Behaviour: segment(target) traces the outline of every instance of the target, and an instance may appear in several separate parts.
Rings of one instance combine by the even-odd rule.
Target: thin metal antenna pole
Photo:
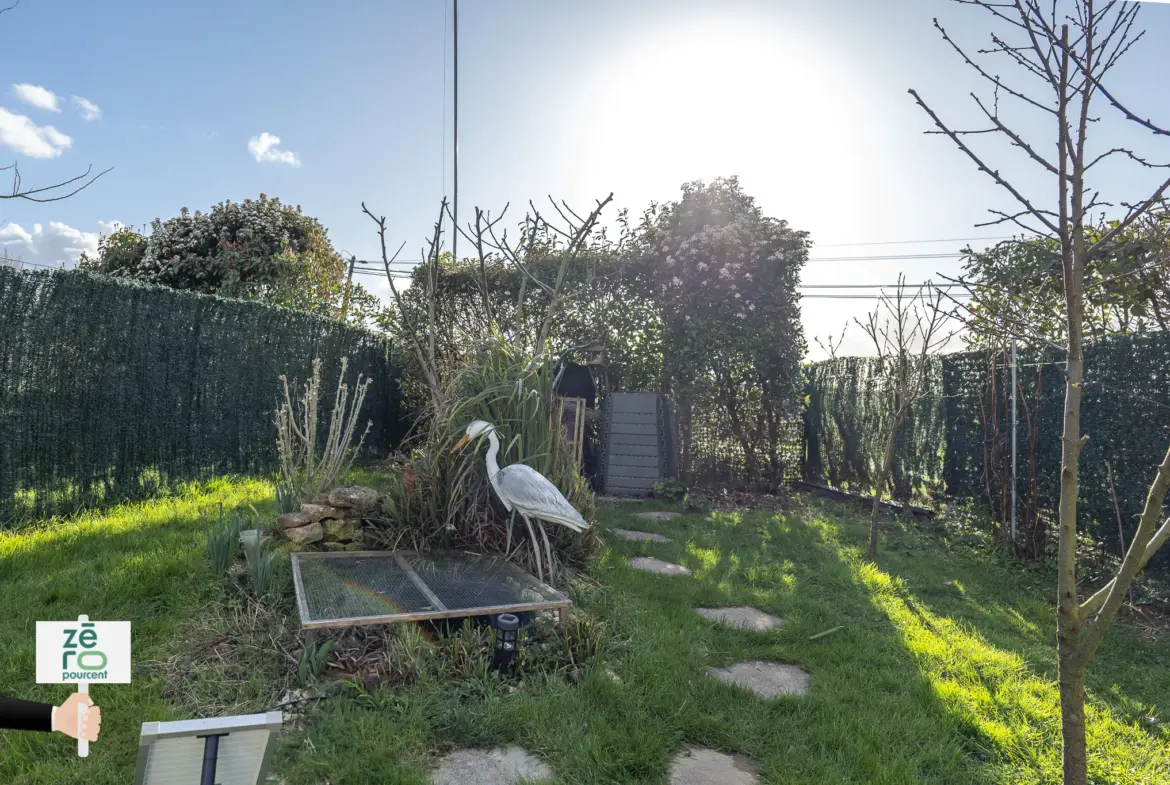
[[[1017,414],[1017,347],[1016,342],[1013,338],[1011,350],[1011,388],[1012,424],[1012,448],[1011,471],[1012,477],[1011,500],[1011,538],[1014,546],[1017,536],[1017,425],[1018,421]]]
[[[452,242],[452,257],[457,259],[456,249],[458,234],[458,162],[459,150],[458,89],[458,0],[453,0],[453,138],[453,202],[452,209],[453,219]]]

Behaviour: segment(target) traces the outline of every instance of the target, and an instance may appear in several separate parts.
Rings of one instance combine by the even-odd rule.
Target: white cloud
[[[0,106],[0,144],[9,147],[18,152],[34,158],[54,158],[72,145],[72,139],[51,126],[37,126],[28,116],[13,114]]]
[[[72,99],[74,103],[78,108],[82,115],[83,119],[90,121],[99,119],[101,116],[101,111],[100,107],[88,100],[82,97],[74,95]]]
[[[31,269],[41,266],[60,267],[63,261],[66,267],[72,267],[83,252],[95,254],[101,236],[110,234],[123,225],[118,221],[97,221],[98,231],[84,231],[55,220],[47,225],[34,224],[31,232],[14,223],[10,223],[0,228],[0,254],[29,263]]]
[[[59,113],[58,96],[51,91],[43,87],[26,83],[12,85],[14,93],[19,100],[36,108]]]
[[[280,137],[265,132],[248,140],[248,150],[253,156],[257,162],[273,162],[299,166],[300,161],[296,153],[288,150],[284,150],[279,147]]]
[[[6,247],[11,245],[20,244],[32,248],[33,244],[33,235],[28,232],[18,224],[10,223],[0,229],[0,244]],[[40,224],[34,226],[34,230],[40,230]]]

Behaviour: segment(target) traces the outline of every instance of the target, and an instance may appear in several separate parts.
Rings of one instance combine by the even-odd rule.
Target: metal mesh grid
[[[514,565],[492,557],[455,554],[397,552],[310,553],[292,553],[293,578],[303,627],[331,627],[444,618],[569,607],[569,599]]]

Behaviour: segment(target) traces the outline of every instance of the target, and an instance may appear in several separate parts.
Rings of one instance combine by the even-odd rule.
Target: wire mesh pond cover
[[[339,627],[565,609],[571,605],[569,598],[530,575],[517,566],[495,557],[453,553],[365,551],[361,552],[293,552],[290,557],[301,623],[305,629]]]

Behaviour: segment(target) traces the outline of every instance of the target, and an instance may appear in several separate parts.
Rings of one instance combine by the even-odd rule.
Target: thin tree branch
[[[38,188],[21,190],[22,179],[18,165],[15,163],[9,166],[0,168],[0,171],[13,170],[13,183],[10,193],[0,193],[0,200],[15,199],[21,199],[37,203],[46,203],[64,200],[69,198],[84,190],[113,169],[113,166],[91,177],[92,166],[88,167],[85,173],[58,183]],[[42,196],[38,196],[66,187],[83,180],[82,184],[65,194]],[[16,4],[0,11],[0,13],[14,8]]]
[[[932,119],[937,127],[949,136],[956,145],[976,164],[980,171],[985,172],[1002,187],[1007,190],[1031,213],[1054,233],[1059,234],[1060,228],[1045,216],[1045,212],[1038,209],[1012,185],[996,171],[991,170],[956,134],[943,124],[935,112],[928,107],[915,90],[909,89],[909,94],[913,96],[916,102]]]
[[[965,62],[987,80],[996,85],[997,89],[1002,88],[1009,94],[1043,111],[1055,115],[1055,110],[1038,102],[1024,94],[1003,84],[999,76],[992,76],[971,58],[966,53],[949,35],[935,17],[932,22],[944,39],[962,58]]]

